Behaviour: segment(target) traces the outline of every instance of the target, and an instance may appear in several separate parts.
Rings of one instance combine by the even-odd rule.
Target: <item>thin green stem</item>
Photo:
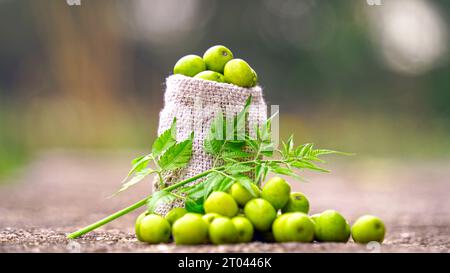
[[[223,150],[223,147],[224,149],[226,142],[227,144],[227,140],[225,140],[223,144],[222,144],[218,154],[215,158],[213,164],[213,168],[216,167],[216,166],[221,154],[222,154]]]
[[[152,197],[150,196],[148,197],[143,199],[134,204],[111,215],[105,218],[85,227],[77,231],[72,233],[67,236],[68,239],[74,239],[89,232],[98,228],[122,216],[143,206],[147,203],[148,199]]]
[[[161,189],[162,188],[164,187],[164,183],[163,178],[161,172],[162,172],[161,168],[158,163],[155,157],[152,156],[152,161],[153,161],[155,165],[157,170],[154,172],[156,172],[158,176],[158,181],[159,179],[158,183]]]
[[[218,173],[234,181],[236,181],[236,178],[233,177],[223,172],[218,170],[214,170],[214,172]]]
[[[158,183],[161,189],[164,188],[165,185],[164,184],[163,178],[161,172],[162,171],[156,171],[156,172],[158,176],[158,181],[159,179]]]
[[[77,231],[72,233],[67,236],[68,239],[74,239],[98,228],[114,220],[135,210],[145,205],[152,196],[148,196],[132,205],[119,211],[112,214],[100,220]],[[165,188],[165,190],[170,191],[203,177],[216,170],[222,169],[221,166],[220,168],[212,169],[206,171],[184,180],[180,182]]]
[[[266,164],[270,162],[275,163],[283,163],[286,161],[284,160],[259,160],[260,163],[266,163]],[[239,162],[239,164],[255,164],[256,162],[256,160],[251,160],[247,161]]]
[[[174,192],[170,193],[177,198],[184,200],[186,200],[186,197],[175,193]]]

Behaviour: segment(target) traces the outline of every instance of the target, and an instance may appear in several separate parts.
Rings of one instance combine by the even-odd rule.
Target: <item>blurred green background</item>
[[[181,56],[192,53],[200,55],[213,44],[225,44],[239,57],[246,59],[258,73],[268,104],[280,105],[282,137],[294,133],[298,141],[315,143],[320,146],[357,153],[359,157],[397,158],[403,160],[448,158],[450,153],[450,71],[448,45],[450,2],[445,0],[382,0],[380,6],[371,6],[364,0],[323,1],[313,0],[216,1],[208,0],[157,0],[103,1],[81,0],[81,6],[70,6],[64,1],[24,1],[0,0],[0,179],[8,176],[27,164],[40,152],[53,149],[102,151],[137,150],[145,151],[155,136],[159,111],[162,107],[165,77],[171,74],[172,67]]]

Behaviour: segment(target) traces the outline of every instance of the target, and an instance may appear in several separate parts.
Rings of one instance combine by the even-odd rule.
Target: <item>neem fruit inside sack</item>
[[[232,59],[233,59],[233,53],[226,47],[222,45],[218,45],[211,47],[204,53],[203,58],[204,61],[208,70],[217,71],[215,72],[223,73],[224,69],[226,63]]]
[[[232,84],[243,87],[254,87],[257,83],[257,75],[247,62],[241,59],[233,59],[226,64],[224,69],[224,73],[225,81]]]
[[[186,76],[193,77],[199,73],[205,70],[206,70],[206,66],[203,60],[200,56],[194,55],[187,55],[178,60],[174,67],[174,71],[173,69],[174,74],[181,74]]]
[[[231,84],[246,88],[255,87],[258,81],[258,76],[254,69],[243,59],[233,59],[233,53],[226,47],[222,45],[211,46],[203,55],[203,58],[196,55],[187,55],[178,60],[174,67],[174,74],[179,74],[204,80],[213,81],[221,83],[225,82]]]
[[[203,71],[194,76],[194,78],[197,78],[211,81],[220,82],[225,82],[224,77],[223,75],[217,72],[209,70],[205,70],[207,71]]]

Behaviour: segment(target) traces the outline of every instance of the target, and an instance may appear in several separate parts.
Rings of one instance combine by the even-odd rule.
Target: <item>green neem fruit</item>
[[[238,233],[238,237],[237,242],[240,243],[244,243],[249,242],[253,239],[254,230],[253,226],[250,221],[246,218],[242,216],[237,216],[231,219],[236,228]]]
[[[209,227],[209,238],[212,243],[217,245],[222,244],[229,244],[237,242],[238,238],[238,231],[235,226],[232,220],[226,217],[216,217],[211,223]]]
[[[187,213],[189,212],[184,208],[177,207],[172,209],[166,214],[165,218],[172,226],[174,222],[183,216]]]
[[[208,213],[202,216],[203,220],[208,224],[209,227],[210,224],[215,218],[220,217],[221,217],[221,215],[216,213]]]
[[[315,226],[316,224],[316,219],[321,215],[318,213],[316,214],[310,215],[309,217],[314,224]],[[316,236],[317,238],[316,234],[314,235],[316,240],[317,240]],[[316,226],[315,228],[315,234],[316,232]]]
[[[200,214],[188,213],[176,221],[172,227],[172,233],[175,243],[181,245],[190,245],[201,244],[207,242],[208,238],[208,224],[205,222]]]
[[[288,240],[286,234],[286,227],[285,229],[286,222],[288,218],[291,213],[284,213],[286,214],[279,215],[275,220],[273,223],[272,227],[272,231],[274,236],[275,241],[280,242],[287,242]]]
[[[227,48],[221,45],[217,45],[210,48],[204,53],[203,58],[204,61],[206,65],[207,69],[218,72],[223,73],[224,69],[226,63],[232,59],[233,59],[233,55],[231,51]]]
[[[353,240],[358,243],[364,243],[362,244],[368,243],[372,241],[376,241],[382,243],[384,239],[386,229],[384,223],[380,218],[370,215],[366,215],[357,219],[351,228],[351,232]]]
[[[140,235],[140,227],[141,221],[148,213],[146,212],[144,212],[138,216],[135,222],[135,231],[136,237],[138,240],[143,242],[143,240],[141,236]]]
[[[194,55],[187,55],[178,60],[174,67],[174,71],[173,69],[174,74],[181,74],[187,76],[192,77],[206,69],[206,66],[203,60],[200,56]]]
[[[238,205],[243,206],[250,200],[254,198],[259,198],[260,194],[260,190],[257,185],[253,184],[251,184],[251,186],[253,190],[254,195],[253,195],[245,188],[239,183],[235,183],[231,186],[230,191],[231,195],[238,204]]]
[[[261,197],[266,200],[270,202],[276,210],[283,208],[288,202],[290,197],[290,192],[291,188],[289,184],[283,178],[277,177],[273,177],[267,181],[263,188],[262,187]]]
[[[290,213],[286,218],[284,225],[285,233],[284,237],[287,241],[300,242],[312,242],[314,239],[314,233],[315,225],[312,221],[306,214],[299,212]]]
[[[315,224],[316,219],[321,215],[318,213],[316,214],[314,214],[310,216],[310,218]]]
[[[276,210],[274,208],[269,202],[263,199],[259,198],[257,199],[253,199],[248,202],[247,203],[244,208],[244,213],[246,217],[253,225],[256,230],[261,231],[266,231],[270,230],[273,222],[277,216]]]
[[[255,86],[257,84],[258,80],[258,76],[255,70],[253,69],[252,68],[253,78],[254,79],[253,86]]]
[[[143,217],[140,222],[139,229],[139,234],[142,240],[145,242],[153,244],[168,242],[170,238],[170,232],[171,230],[169,222],[161,216],[154,214],[150,214]]]
[[[224,80],[224,76],[220,73],[213,71],[208,70],[206,71],[201,72],[194,76],[194,78],[197,78],[211,81],[220,82],[220,83],[225,82]]]
[[[299,192],[293,192],[295,193],[291,193],[290,197],[287,203],[283,209],[282,210],[283,214],[285,212],[302,212],[307,214],[309,211],[309,206],[310,208],[309,202],[307,198],[303,193]]]
[[[208,227],[208,231],[211,223],[215,218],[222,217],[224,217],[219,214],[215,213],[208,213],[202,216],[203,221],[204,220]],[[209,241],[209,236],[208,238],[208,243]]]
[[[333,210],[326,210],[319,215],[315,220],[315,237],[317,241],[328,242],[347,242],[349,238],[350,234],[347,221],[342,215],[337,212]]]
[[[227,62],[224,69],[224,73],[225,81],[229,83],[237,85],[243,87],[251,87],[255,86],[257,81],[257,77],[253,70],[248,63],[241,59],[234,59],[228,62]]]
[[[230,218],[234,216],[238,213],[239,209],[235,201],[232,196],[224,192],[212,192],[204,203],[204,209],[206,213],[213,213],[211,212],[217,213],[223,216],[230,217]]]

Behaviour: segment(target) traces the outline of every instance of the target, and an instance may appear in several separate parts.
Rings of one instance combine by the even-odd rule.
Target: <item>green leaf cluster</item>
[[[151,213],[160,204],[170,202],[177,198],[183,198],[188,211],[195,212],[203,212],[203,204],[207,197],[214,191],[227,191],[233,183],[239,183],[251,193],[256,194],[251,184],[260,185],[266,178],[269,173],[287,176],[302,180],[300,171],[307,169],[315,171],[329,172],[316,164],[325,162],[320,156],[330,154],[343,153],[326,149],[315,149],[312,143],[303,144],[298,146],[294,145],[294,136],[290,137],[286,142],[282,141],[280,148],[275,147],[271,130],[272,120],[278,113],[269,118],[262,124],[254,127],[255,137],[251,136],[250,131],[246,127],[248,114],[252,100],[251,95],[247,100],[242,110],[229,121],[220,110],[211,123],[209,131],[204,141],[204,150],[213,157],[213,167],[197,176],[178,183],[168,188],[161,187],[160,191],[154,193],[148,202],[148,209]],[[161,172],[170,171],[185,167],[189,163],[192,153],[192,144],[193,134],[187,139],[181,142],[176,143],[176,120],[174,119],[171,128],[161,134],[155,141],[152,147],[152,153],[134,159],[130,174],[120,190],[120,192],[139,182],[147,175],[154,173],[160,176],[160,181],[164,184]],[[152,169],[147,165],[153,161],[156,167]]]
[[[134,159],[132,162],[132,166],[127,176],[122,183],[122,186],[116,194],[126,190],[132,186],[142,181],[148,174],[157,174],[159,178],[162,188],[164,188],[164,183],[162,175],[163,172],[176,170],[185,167],[190,161],[192,153],[192,146],[193,134],[191,134],[189,138],[181,142],[177,143],[176,138],[176,118],[174,118],[170,128],[162,133],[154,142],[152,146],[152,150],[150,154],[144,155]],[[152,162],[155,167],[149,167]]]

